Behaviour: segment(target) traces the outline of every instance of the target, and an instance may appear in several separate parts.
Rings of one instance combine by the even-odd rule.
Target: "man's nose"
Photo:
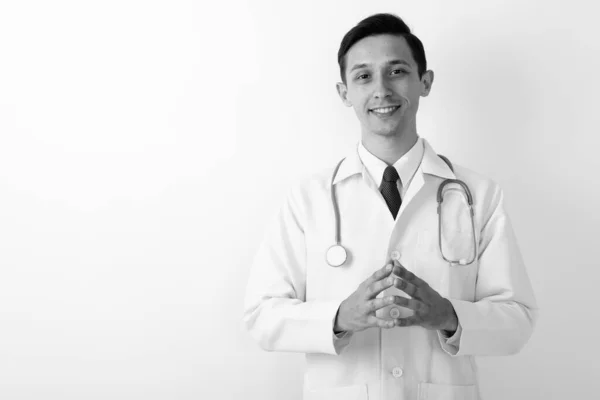
[[[377,98],[384,98],[390,96],[392,93],[389,80],[385,76],[381,76],[378,78],[374,79],[373,85],[373,96]]]
[[[385,77],[381,77],[377,79],[376,79],[374,83],[374,97],[379,98],[383,98],[388,97],[390,96],[392,92],[390,87],[390,83]]]

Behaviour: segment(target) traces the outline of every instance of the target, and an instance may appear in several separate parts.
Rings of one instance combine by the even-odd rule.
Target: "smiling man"
[[[338,57],[343,82],[337,84],[337,89],[345,105],[353,107],[362,127],[362,144],[384,161],[396,161],[414,145],[417,139],[416,118],[420,96],[428,96],[433,80],[433,71],[427,71],[423,46],[415,36],[386,34],[370,35],[355,42],[361,35],[361,28],[354,30],[353,35],[346,35],[341,45]],[[363,30],[370,28],[369,21],[376,22],[382,16],[363,21]],[[398,21],[400,30],[409,31],[402,21]],[[409,43],[415,48],[415,57]]]
[[[399,17],[389,14],[379,14],[366,18],[344,35],[338,54],[342,82],[337,83],[337,92],[345,105],[353,108],[361,127],[361,139],[354,150],[337,165],[294,185],[256,254],[249,277],[243,318],[250,333],[265,351],[305,352],[307,364],[304,382],[304,400],[481,399],[474,356],[515,354],[525,345],[533,332],[538,310],[535,298],[504,203],[503,191],[495,182],[437,155],[429,143],[418,135],[416,119],[420,99],[430,94],[435,74],[427,68],[424,46]]]

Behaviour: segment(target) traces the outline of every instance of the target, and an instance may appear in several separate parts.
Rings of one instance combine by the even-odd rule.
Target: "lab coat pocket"
[[[313,390],[309,390],[305,393],[304,400],[368,400],[367,385],[353,385],[355,386],[350,386]]]
[[[436,384],[421,382],[418,388],[418,400],[477,400],[477,391],[475,385],[452,385]]]

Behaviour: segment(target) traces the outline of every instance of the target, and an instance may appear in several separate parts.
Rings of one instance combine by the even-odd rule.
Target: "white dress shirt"
[[[397,171],[400,178],[398,182],[398,187],[401,198],[404,198],[410,184],[422,160],[424,149],[422,139],[418,139],[411,149],[398,160],[393,165]],[[358,147],[358,151],[360,159],[368,172],[370,177],[378,188],[380,187],[385,169],[387,168],[388,164],[371,153],[366,148],[361,141]]]

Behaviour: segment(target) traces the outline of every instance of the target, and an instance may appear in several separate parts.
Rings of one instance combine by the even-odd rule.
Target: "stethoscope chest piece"
[[[326,259],[328,264],[333,267],[338,267],[344,264],[347,258],[347,253],[344,247],[338,244],[335,244],[329,248],[326,254]]]

